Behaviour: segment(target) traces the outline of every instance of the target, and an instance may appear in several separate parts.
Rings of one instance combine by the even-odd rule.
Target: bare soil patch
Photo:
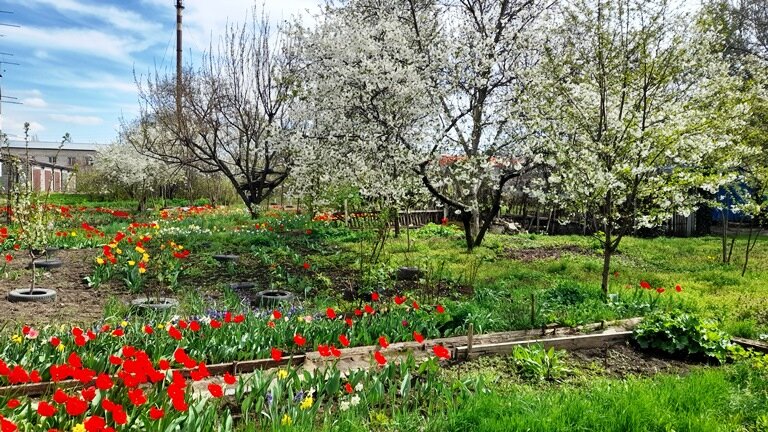
[[[564,255],[570,254],[579,255],[593,255],[594,253],[588,249],[574,245],[568,245],[566,246],[540,247],[534,248],[510,249],[506,249],[505,253],[508,258],[524,262],[529,262],[537,260],[552,259],[559,259]]]
[[[83,279],[91,274],[93,260],[101,251],[97,249],[81,249],[79,250],[60,250],[54,255],[64,263],[61,267],[48,270],[38,278],[37,287],[55,289],[58,293],[56,302],[46,303],[25,302],[14,303],[7,301],[7,295],[11,290],[30,287],[31,270],[27,269],[29,258],[24,251],[10,252],[14,260],[6,265],[6,277],[0,278],[0,324],[26,324],[38,326],[49,324],[90,324],[103,318],[104,306],[110,298],[115,297],[125,300],[130,296],[125,290],[117,289],[114,282],[104,284],[97,289],[89,288]]]
[[[702,365],[698,362],[662,356],[657,353],[650,353],[638,350],[627,344],[622,344],[604,348],[580,350],[569,352],[569,362],[574,364],[581,369],[599,370],[600,374],[618,378],[624,378],[628,376],[650,376],[662,373],[685,373],[693,367]]]

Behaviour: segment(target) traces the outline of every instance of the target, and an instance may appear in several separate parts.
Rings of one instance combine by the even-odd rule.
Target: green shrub
[[[634,338],[640,347],[645,349],[650,348],[660,350],[670,354],[699,355],[716,359],[721,363],[726,361],[730,354],[737,350],[729,335],[720,329],[718,324],[715,320],[704,319],[692,314],[676,312],[672,313],[653,314],[645,318],[634,330]]]
[[[532,381],[554,381],[559,379],[571,372],[565,366],[563,360],[566,354],[565,351],[555,351],[554,347],[548,350],[537,344],[529,346],[515,346],[512,355],[512,360],[518,373],[523,377]]]
[[[428,224],[419,229],[414,232],[414,236],[418,238],[432,238],[436,237],[449,238],[456,237],[461,235],[461,231],[457,227],[450,225],[439,225],[432,223],[428,223]]]

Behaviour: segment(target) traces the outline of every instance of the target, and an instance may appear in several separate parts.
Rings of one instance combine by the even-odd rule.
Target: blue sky
[[[24,105],[2,104],[2,130],[12,137],[21,136],[24,121],[32,124],[32,134],[45,141],[59,141],[65,132],[69,132],[75,142],[92,142],[107,143],[116,139],[121,116],[132,119],[138,111],[134,71],[145,74],[156,67],[173,73],[175,65],[175,0],[5,0],[0,3],[0,10],[10,11],[14,14],[0,14],[0,22],[19,25],[20,28],[0,27],[0,52],[11,53],[15,56],[0,56],[0,61],[15,62],[20,66],[2,64],[2,95],[16,97]],[[254,5],[253,0],[184,0],[184,50],[185,62],[193,59],[206,49],[227,22],[242,20]],[[257,3],[264,6],[273,20],[281,20],[295,14],[317,11],[319,0],[264,0]]]

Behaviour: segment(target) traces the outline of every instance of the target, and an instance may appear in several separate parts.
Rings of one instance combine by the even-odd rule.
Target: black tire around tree
[[[11,302],[54,302],[57,297],[57,293],[54,289],[36,288],[32,291],[32,294],[29,293],[29,289],[24,288],[13,290],[7,294],[7,299]]]
[[[49,269],[62,267],[63,263],[61,260],[53,258],[49,259],[42,258],[44,259],[36,259],[34,263],[35,268]]]
[[[293,293],[289,291],[273,289],[274,290],[267,290],[261,291],[256,294],[256,300],[259,306],[266,307],[271,307],[283,303],[287,303],[292,301],[295,297]]]

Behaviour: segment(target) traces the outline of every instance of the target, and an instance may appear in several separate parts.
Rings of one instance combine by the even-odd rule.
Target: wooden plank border
[[[631,331],[621,331],[612,333],[536,339],[496,343],[490,344],[476,345],[472,347],[464,346],[460,346],[453,349],[453,357],[459,359],[471,359],[486,355],[505,354],[510,354],[516,346],[528,346],[537,344],[541,345],[545,348],[553,347],[559,349],[574,350],[604,347],[624,343],[629,340],[633,332]]]

